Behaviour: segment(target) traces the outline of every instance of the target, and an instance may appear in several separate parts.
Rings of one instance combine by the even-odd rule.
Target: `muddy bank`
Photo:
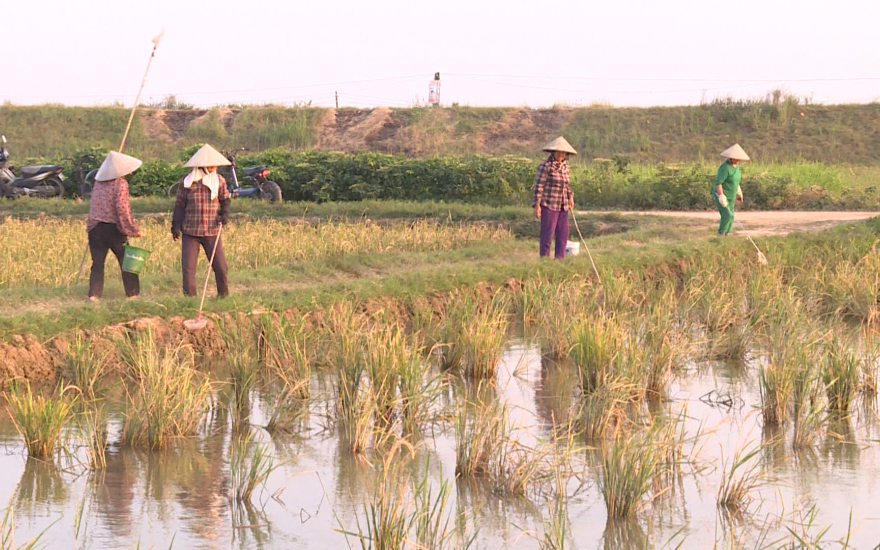
[[[254,345],[259,347],[261,336],[255,319],[264,316],[277,319],[280,315],[290,320],[301,319],[308,328],[319,329],[327,327],[332,309],[344,305],[337,304],[328,308],[305,311],[289,310],[280,313],[268,310],[259,310],[220,315],[209,315],[207,324],[203,329],[193,332],[186,330],[183,325],[184,317],[176,316],[165,319],[158,317],[145,317],[95,330],[82,330],[60,334],[44,342],[31,335],[16,335],[10,343],[0,344],[0,388],[5,388],[14,380],[27,381],[40,386],[55,384],[67,368],[69,345],[78,338],[88,341],[98,357],[104,357],[112,370],[122,365],[117,350],[122,339],[150,331],[160,346],[189,346],[200,357],[209,362],[222,358],[226,350],[220,327],[236,328],[245,325],[254,328]],[[398,319],[404,323],[409,322],[417,311],[423,313],[429,311],[438,320],[445,316],[446,305],[458,291],[428,294],[408,300],[385,298],[375,298],[359,303],[355,309],[369,318]],[[474,295],[478,303],[488,303],[499,290],[518,292],[522,286],[520,281],[511,279],[502,285],[483,283],[466,290]]]

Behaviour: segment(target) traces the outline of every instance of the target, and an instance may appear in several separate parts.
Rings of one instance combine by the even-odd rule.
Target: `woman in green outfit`
[[[751,160],[738,143],[722,152],[720,156],[727,158],[718,170],[713,193],[713,199],[721,217],[717,234],[725,236],[731,232],[734,218],[734,203],[743,201],[743,195],[740,187],[741,173],[737,165],[741,161]]]

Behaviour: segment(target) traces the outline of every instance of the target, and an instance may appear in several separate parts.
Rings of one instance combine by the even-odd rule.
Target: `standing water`
[[[111,414],[106,470],[90,472],[71,432],[66,450],[54,464],[28,459],[20,438],[8,417],[0,421],[0,435],[5,451],[0,458],[0,494],[11,511],[16,545],[36,538],[48,548],[360,548],[357,534],[367,532],[365,505],[372,501],[380,458],[373,454],[353,455],[331,422],[332,380],[318,372],[312,377],[310,408],[291,433],[270,435],[259,427],[267,423],[267,395],[252,393],[250,428],[272,458],[275,468],[246,505],[230,502],[230,448],[240,431],[219,396],[197,438],[180,440],[164,451],[137,451],[120,444],[118,420]],[[688,365],[672,384],[666,397],[651,405],[654,413],[683,418],[685,435],[680,469],[651,491],[652,497],[631,520],[608,519],[600,487],[602,450],[582,439],[572,456],[563,510],[566,548],[775,548],[798,539],[822,545],[847,540],[852,548],[872,548],[880,542],[880,525],[873,496],[879,493],[880,456],[878,428],[872,404],[862,404],[850,418],[831,422],[815,446],[794,452],[784,433],[762,427],[755,364],[712,362]],[[404,470],[413,480],[426,477],[435,489],[446,479],[452,488],[446,508],[451,527],[460,533],[445,544],[451,548],[473,536],[473,548],[539,548],[550,525],[551,491],[526,491],[523,496],[507,496],[487,485],[455,479],[456,439],[450,420],[459,388],[448,382],[437,410],[447,415],[424,429]],[[571,367],[543,357],[539,345],[527,339],[513,339],[500,361],[496,385],[488,393],[506,407],[512,437],[525,449],[550,449],[556,427],[573,415],[577,379]],[[754,459],[760,482],[749,491],[749,505],[734,513],[724,512],[715,504],[726,468],[738,450],[764,446]]]

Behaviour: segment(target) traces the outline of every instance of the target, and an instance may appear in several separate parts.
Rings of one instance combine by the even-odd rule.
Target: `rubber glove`
[[[719,203],[723,208],[727,208],[728,206],[728,200],[725,194],[719,194],[717,196],[716,194]]]

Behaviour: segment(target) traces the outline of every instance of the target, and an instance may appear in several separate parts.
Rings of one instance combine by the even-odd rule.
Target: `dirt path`
[[[735,219],[741,223],[745,230],[735,222],[734,227],[735,232],[744,235],[758,236],[773,235],[784,235],[794,232],[823,230],[842,223],[864,220],[879,215],[877,211],[846,211],[842,212],[826,211],[745,211],[736,213]],[[626,215],[652,215],[691,219],[707,225],[716,226],[720,215],[716,212],[646,211],[626,211],[620,213]]]

